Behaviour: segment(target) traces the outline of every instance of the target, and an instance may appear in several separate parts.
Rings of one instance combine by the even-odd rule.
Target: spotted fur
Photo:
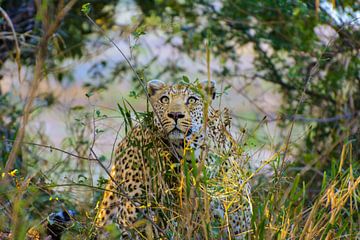
[[[154,127],[139,125],[133,128],[119,144],[116,151],[116,158],[111,171],[111,175],[98,212],[96,224],[100,228],[114,222],[118,224],[123,233],[123,238],[136,238],[142,236],[148,238],[152,238],[159,235],[159,230],[154,225],[163,226],[153,206],[164,198],[168,197],[174,193],[170,190],[176,188],[177,181],[172,177],[174,170],[174,163],[179,163],[180,159],[190,160],[190,151],[184,151],[184,145],[193,150],[196,161],[200,161],[200,154],[204,148],[208,149],[205,166],[211,180],[209,185],[210,201],[212,219],[220,219],[224,231],[228,231],[229,235],[242,240],[246,234],[242,233],[249,229],[252,211],[249,199],[250,189],[248,183],[244,182],[241,171],[243,169],[242,162],[235,158],[238,154],[239,149],[229,133],[230,118],[227,111],[214,110],[210,108],[206,115],[204,111],[205,100],[210,102],[214,95],[214,83],[205,82],[200,84],[200,88],[194,88],[190,85],[175,84],[169,86],[158,80],[154,80],[148,83],[148,93],[154,109],[155,116]],[[224,187],[219,189],[217,182],[222,182]],[[227,211],[223,211],[228,204],[232,205]],[[235,185],[233,180],[238,178]]]

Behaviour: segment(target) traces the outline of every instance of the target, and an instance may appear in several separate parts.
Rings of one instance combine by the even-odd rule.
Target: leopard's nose
[[[172,118],[176,123],[177,121],[177,120],[185,117],[185,115],[183,113],[179,112],[170,112],[169,114],[168,112],[168,117]]]

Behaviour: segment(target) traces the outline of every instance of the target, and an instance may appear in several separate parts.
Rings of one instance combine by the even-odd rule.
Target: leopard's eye
[[[166,104],[170,103],[169,102],[169,97],[165,96],[163,96],[160,98],[160,102]]]
[[[187,103],[188,104],[192,104],[198,101],[199,100],[195,97],[192,96],[188,98]]]

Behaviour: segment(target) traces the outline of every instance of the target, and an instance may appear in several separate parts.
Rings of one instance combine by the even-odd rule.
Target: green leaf
[[[102,186],[108,183],[108,179],[106,179],[101,176],[100,176],[98,180],[97,179],[98,184],[96,185],[101,186]]]
[[[231,85],[227,85],[227,87],[226,85],[223,91],[224,93],[232,87]]]
[[[117,105],[122,116],[123,116],[125,125],[125,133],[129,132],[128,131],[128,127],[129,123],[127,122],[127,118],[124,110],[120,105],[118,102]]]
[[[294,182],[289,196],[290,196],[291,201],[296,201],[298,197],[296,194],[295,194],[299,183],[300,177],[300,176],[301,175],[297,174],[294,180]]]
[[[136,91],[131,90],[133,91],[130,91],[129,96],[130,97],[135,98],[133,99],[137,99],[139,96],[139,95]]]
[[[124,104],[127,103],[125,104],[129,104],[128,105],[134,113],[135,114],[135,118],[140,121],[141,120],[140,115],[129,102],[125,99],[124,100]]]
[[[75,111],[83,110],[85,108],[83,106],[77,105],[72,107],[69,109]]]
[[[146,29],[145,25],[143,25],[139,26],[133,33],[133,36],[137,39],[141,36],[146,34],[145,29]]]
[[[99,158],[99,161],[103,162],[106,161],[106,157],[103,155],[102,154]]]
[[[91,4],[90,3],[86,3],[82,5],[81,12],[85,14],[86,15],[88,15],[91,10]]]
[[[190,82],[189,78],[188,77],[184,75],[182,80],[184,81],[182,82],[189,84]]]
[[[326,171],[324,171],[323,179],[322,182],[321,191],[322,193],[325,189],[327,184],[327,178]]]
[[[129,110],[126,105],[126,101],[127,100],[123,99],[123,104],[125,112],[125,116],[130,127],[131,129],[133,126],[131,116],[131,112]]]
[[[97,134],[105,132],[104,130],[100,129],[95,129],[95,133]]]
[[[78,177],[78,181],[79,183],[83,183],[86,182],[87,178],[85,175],[81,174],[79,174]]]
[[[93,92],[89,92],[84,95],[88,98],[90,98],[93,94]]]

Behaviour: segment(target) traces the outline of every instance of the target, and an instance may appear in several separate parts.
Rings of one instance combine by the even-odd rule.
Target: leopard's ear
[[[147,84],[147,88],[148,94],[149,96],[153,96],[156,92],[157,91],[162,89],[166,86],[166,82],[165,84],[164,82],[160,80],[155,79],[150,81]]]
[[[215,81],[209,81],[205,80],[205,81],[200,82],[200,85],[204,92],[208,94],[211,98],[211,99],[215,99],[216,83]]]

